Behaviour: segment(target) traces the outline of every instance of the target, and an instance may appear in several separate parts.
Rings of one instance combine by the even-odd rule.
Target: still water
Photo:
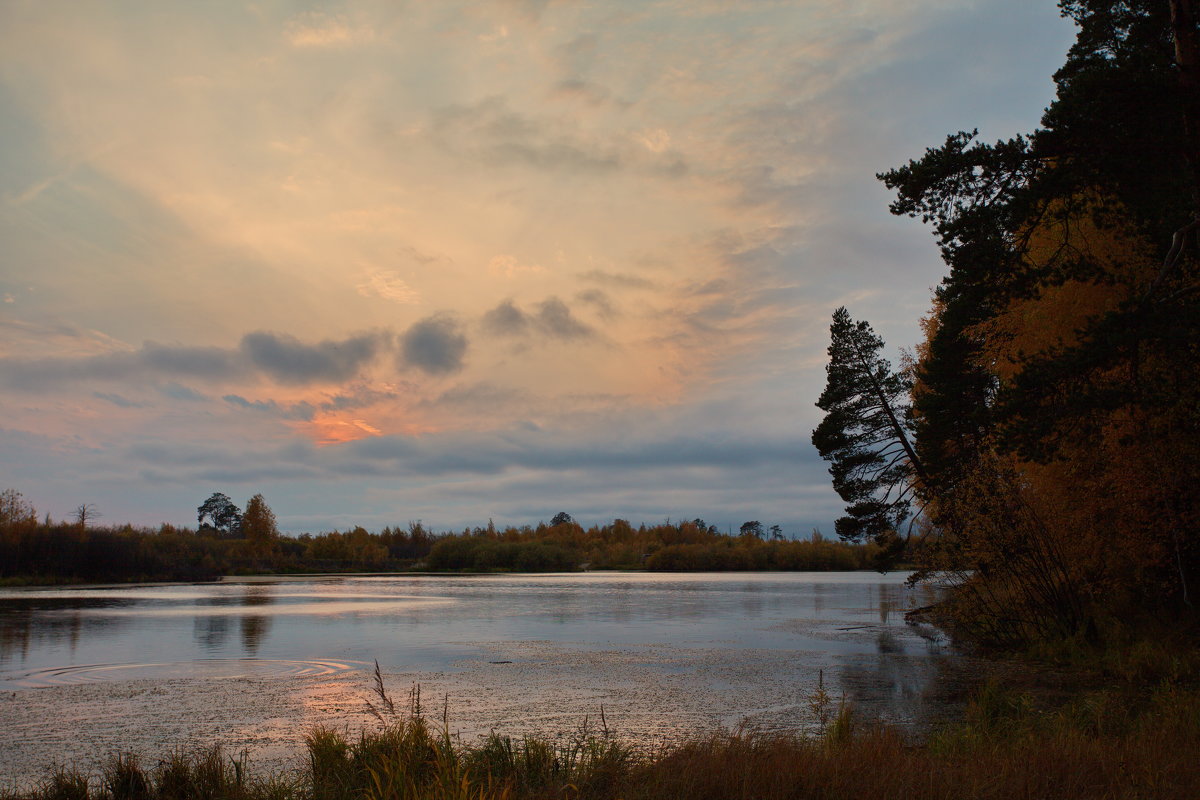
[[[453,732],[468,737],[495,730],[563,735],[604,711],[606,724],[627,739],[652,744],[711,727],[806,730],[817,724],[811,700],[819,685],[865,714],[919,727],[942,708],[941,685],[964,664],[934,629],[905,624],[904,611],[931,602],[931,589],[905,587],[906,574],[842,573],[664,574],[594,572],[582,574],[455,576],[327,576],[281,579],[229,579],[216,584],[0,590],[0,784],[33,780],[48,760],[86,765],[110,751],[136,749],[148,755],[221,741],[267,766],[281,765],[297,753],[304,731],[317,724],[354,728],[374,723],[364,712],[375,660],[398,701],[419,684],[424,701],[445,712]]]

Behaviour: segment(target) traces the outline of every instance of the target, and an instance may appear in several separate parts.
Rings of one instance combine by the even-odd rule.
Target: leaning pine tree
[[[904,373],[893,371],[890,362],[879,354],[884,344],[866,321],[854,322],[843,306],[833,314],[826,386],[817,404],[827,415],[813,432],[812,441],[822,457],[829,462],[835,490],[847,502],[846,515],[835,522],[836,531],[843,540],[861,542],[870,539],[884,547],[877,566],[885,570],[900,556],[908,537],[898,532],[911,513],[911,505],[917,483],[924,479],[924,471],[912,445],[910,408],[907,402],[912,383]]]

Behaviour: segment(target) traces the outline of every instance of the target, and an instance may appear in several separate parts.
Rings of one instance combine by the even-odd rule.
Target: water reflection
[[[240,628],[243,651],[250,656],[256,655],[260,645],[270,630],[271,624],[269,616],[262,614],[255,614],[245,613],[240,620]],[[272,584],[248,585],[241,598],[241,605],[250,608],[258,608],[272,604],[275,600],[272,596]]]
[[[248,655],[252,656],[257,654],[260,644],[270,629],[269,618],[261,616],[243,616],[240,620],[241,639],[244,652]]]
[[[18,746],[38,768],[45,751],[67,754],[76,739],[88,753],[119,731],[120,745],[152,753],[164,740],[214,743],[233,730],[251,731],[255,741],[290,735],[313,724],[358,727],[373,662],[378,659],[397,697],[416,681],[449,700],[455,727],[470,736],[503,726],[506,733],[568,730],[603,703],[622,736],[652,746],[661,735],[741,722],[773,730],[806,730],[812,723],[808,702],[821,674],[834,702],[844,696],[863,715],[919,724],[938,717],[960,694],[943,686],[972,677],[933,628],[906,625],[903,611],[931,602],[931,590],[906,588],[902,576],[867,574],[708,574],[593,573],[563,575],[338,577],[227,581],[215,584],[0,592],[0,700],[0,726],[8,735],[0,762],[15,763]],[[70,718],[69,740],[48,742],[43,720]],[[175,715],[159,713],[166,696]],[[164,716],[175,728],[163,731]]]
[[[880,654],[887,654],[904,653],[905,649],[903,645],[898,642],[895,635],[891,631],[885,630],[881,630],[878,634],[876,640],[877,649]]]
[[[760,585],[752,583],[747,583],[742,588],[743,595],[741,601],[742,612],[748,617],[756,618],[761,616],[764,608],[764,598],[760,595],[763,590]]]
[[[405,669],[449,673],[496,659],[492,649],[499,642],[509,649],[533,642],[580,651],[635,652],[638,648],[667,646],[725,661],[736,672],[739,653],[778,653],[802,666],[803,673],[842,666],[846,692],[875,698],[904,697],[932,674],[930,659],[944,657],[935,640],[904,624],[903,609],[929,602],[919,591],[905,588],[902,576],[843,574],[668,575],[591,573],[586,575],[330,577],[315,579],[232,580],[216,584],[76,590],[0,591],[0,688],[20,688],[23,673],[88,664],[156,664],[169,652],[174,663],[237,658],[268,660],[356,659]],[[676,670],[680,656],[664,657],[660,669]],[[528,660],[535,665],[565,656],[553,655]]]
[[[204,617],[198,616],[194,619],[193,628],[195,641],[206,651],[212,653],[218,652],[224,649],[229,634],[229,618],[225,616],[210,616]]]
[[[100,629],[113,627],[110,623],[91,619],[80,612],[85,609],[114,608],[129,605],[129,601],[111,598],[80,598],[45,596],[35,592],[20,591],[0,600],[0,666],[24,662],[32,652],[50,646],[65,646],[71,652],[75,651],[82,637],[96,635]]]

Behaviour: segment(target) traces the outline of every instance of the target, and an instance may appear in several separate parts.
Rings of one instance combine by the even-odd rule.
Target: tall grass
[[[1129,688],[1088,691],[1056,709],[1039,708],[1031,697],[991,682],[974,697],[962,722],[939,732],[922,745],[913,745],[894,728],[856,720],[844,704],[819,735],[768,735],[740,732],[710,735],[657,751],[636,750],[612,735],[602,717],[600,729],[586,723],[564,742],[492,733],[471,744],[455,739],[444,726],[426,719],[416,691],[402,710],[385,701],[375,705],[382,722],[358,734],[319,728],[308,732],[306,767],[286,776],[251,777],[243,762],[216,748],[193,756],[173,753],[151,768],[128,754],[112,758],[99,781],[60,771],[29,792],[0,792],[3,800],[177,800],[207,798],[237,800],[513,800],[586,799],[667,800],[920,798],[955,800],[966,798],[1071,798],[1169,800],[1200,798],[1200,690],[1165,683],[1147,694]]]

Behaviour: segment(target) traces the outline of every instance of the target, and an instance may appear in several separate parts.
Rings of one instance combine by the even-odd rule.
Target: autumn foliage
[[[1200,210],[1200,181],[1191,179],[1200,160],[1189,131],[1200,126],[1194,88],[1182,81],[1176,59],[1196,39],[1195,20],[1172,24],[1171,2],[1062,3],[1080,26],[1079,39],[1056,78],[1060,90],[1037,133],[989,146],[959,133],[921,158],[879,177],[898,193],[893,212],[920,217],[933,225],[950,272],[938,288],[913,369],[912,410],[917,452],[927,472],[919,486],[926,532],[916,551],[930,572],[958,587],[946,607],[950,620],[980,641],[1014,647],[1055,639],[1105,640],[1152,620],[1194,625],[1200,570],[1200,265],[1195,216]]]

